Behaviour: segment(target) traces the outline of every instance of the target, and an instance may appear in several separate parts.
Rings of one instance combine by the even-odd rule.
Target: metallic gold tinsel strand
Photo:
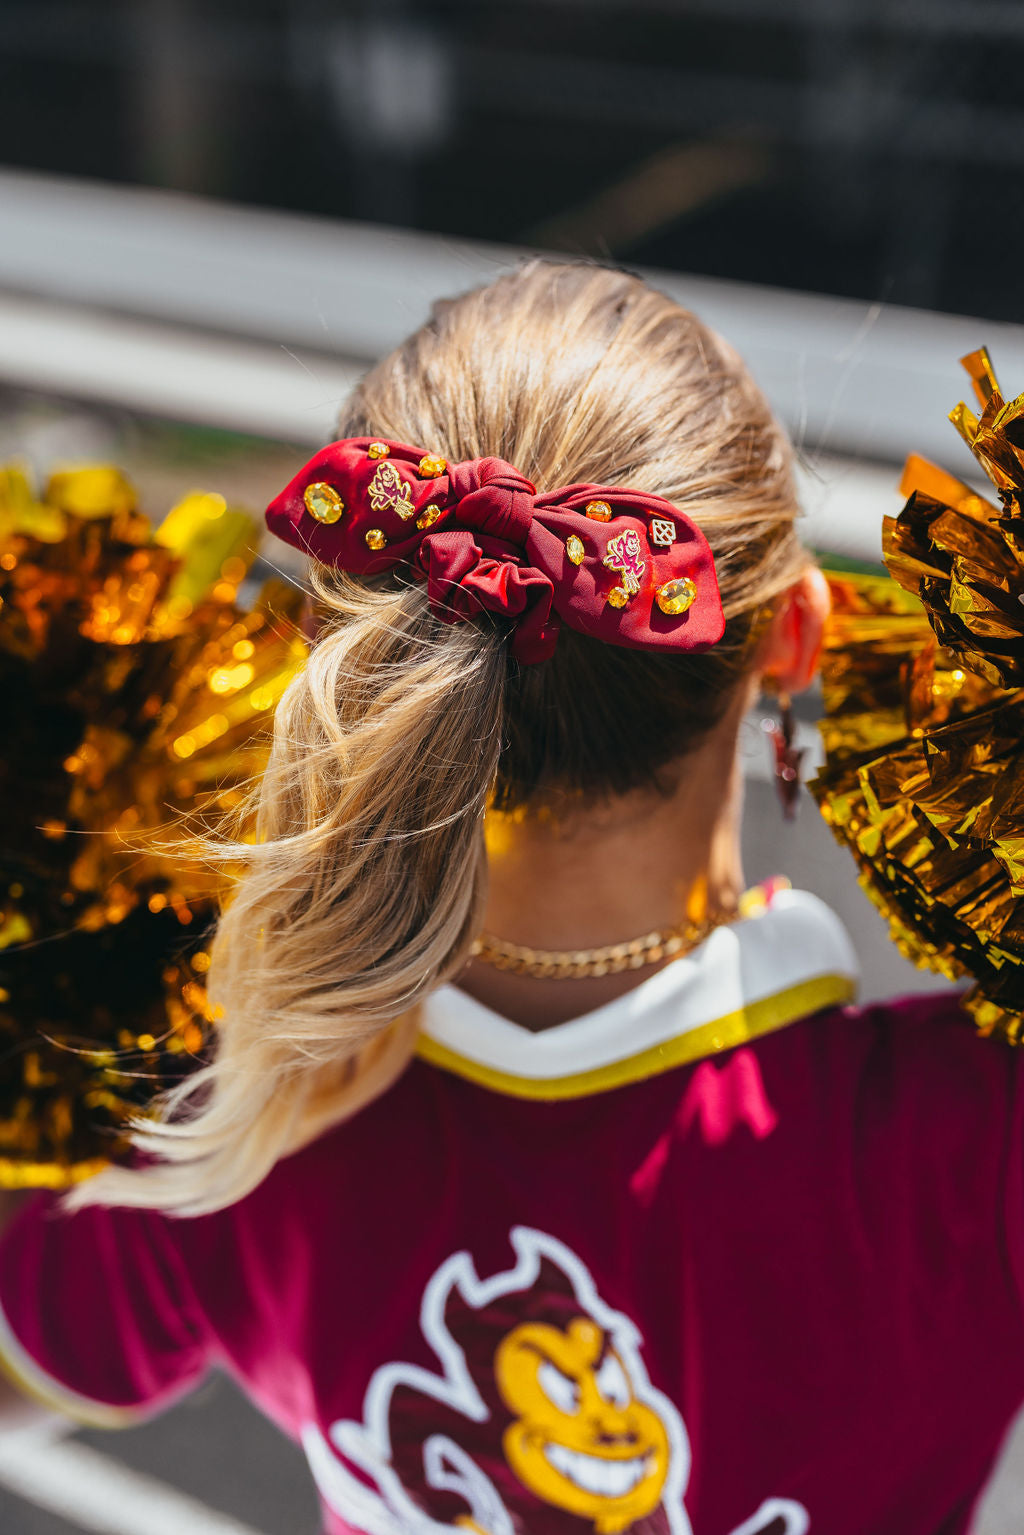
[[[216,495],[189,494],[153,532],[125,475],[109,466],[55,473],[40,496],[17,464],[0,472],[0,694],[5,709],[0,775],[0,1186],[63,1186],[91,1174],[124,1149],[123,1124],[202,1055],[212,1025],[203,983],[208,957],[202,942],[215,914],[216,880],[189,853],[189,820],[230,808],[265,760],[269,713],[306,654],[296,629],[299,599],[283,582],[270,585],[248,612],[236,602],[258,532],[257,522]]]
[[[974,978],[965,1005],[981,1030],[1019,1042],[1024,1038],[1024,575],[1024,396],[1005,404],[984,349],[964,358],[981,410],[979,418],[963,403],[950,416],[997,490],[995,503],[918,457],[909,458],[901,487],[909,499],[899,517],[885,519],[882,545],[891,578],[831,573],[834,612],[823,659],[825,765],[811,788],[836,838],[852,849],[862,885],[887,922],[896,945],[913,962],[954,978]]]

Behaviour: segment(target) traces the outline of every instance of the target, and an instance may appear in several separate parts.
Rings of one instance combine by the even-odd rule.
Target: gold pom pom
[[[259,532],[256,521],[218,496],[190,493],[153,532],[124,476],[110,467],[56,475],[41,500],[15,470],[0,470],[0,573],[16,565],[17,581],[0,574],[0,648],[10,686],[4,722],[5,797],[0,825],[0,1187],[66,1187],[127,1152],[127,1120],[150,1109],[155,1094],[191,1069],[217,1023],[204,991],[204,934],[216,912],[220,880],[193,857],[195,818],[234,808],[266,760],[266,717],[306,657],[298,632],[303,595],[277,581],[246,610],[234,602]],[[64,734],[41,732],[39,721],[60,718]]]
[[[1024,676],[1024,447],[1020,447],[1024,397],[1004,403],[986,352],[963,358],[975,388],[980,418],[962,403],[951,417],[998,491],[999,506],[933,465],[911,456],[901,488],[910,498],[897,519],[885,519],[882,549],[895,581],[850,573],[829,574],[833,605],[822,664],[825,764],[811,788],[828,825],[854,855],[865,891],[887,922],[897,949],[916,963],[953,979],[967,975],[976,982],[963,1004],[981,1031],[1024,1042],[1024,950],[1019,915],[1024,885],[1024,846],[1020,834],[1024,712],[1020,689]]]

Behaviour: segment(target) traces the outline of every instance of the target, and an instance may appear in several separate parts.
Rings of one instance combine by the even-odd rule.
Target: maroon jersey
[[[930,1535],[961,1533],[1024,1391],[1024,1137],[1020,1054],[976,1037],[951,996],[853,1008],[854,960],[838,922],[814,897],[782,891],[759,914],[721,931],[605,1008],[535,1035],[448,987],[427,1002],[419,1057],[383,1098],[283,1163],[243,1202],[214,1215],[186,1221],[144,1212],[90,1210],[66,1219],[43,1197],[25,1208],[0,1248],[3,1354],[10,1370],[47,1399],[87,1420],[114,1423],[156,1410],[216,1365],[229,1371],[268,1414],[305,1445],[331,1532],[514,1535]]]

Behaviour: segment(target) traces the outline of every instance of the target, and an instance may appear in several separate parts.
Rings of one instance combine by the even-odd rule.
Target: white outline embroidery
[[[732,1531],[730,1535],[761,1535],[775,1520],[782,1519],[786,1521],[782,1535],[805,1535],[810,1528],[810,1518],[804,1506],[792,1500],[772,1498],[765,1501],[753,1516]]]
[[[448,1299],[456,1290],[469,1308],[479,1312],[504,1295],[529,1291],[539,1276],[541,1261],[547,1257],[570,1282],[581,1309],[609,1336],[630,1380],[635,1397],[657,1413],[665,1427],[670,1453],[661,1503],[670,1535],[694,1535],[683,1501],[691,1466],[691,1449],[683,1420],[671,1400],[651,1385],[640,1352],[642,1336],[629,1318],[605,1305],[583,1261],[556,1238],[529,1227],[516,1226],[509,1234],[516,1261],[514,1267],[481,1281],[468,1251],[457,1251],[440,1266],[425,1287],[420,1315],[421,1332],[443,1368],[440,1374],[412,1364],[388,1363],[374,1372],[364,1398],[362,1423],[340,1419],[331,1426],[328,1439],[314,1422],[305,1425],[300,1436],[321,1496],[335,1513],[369,1535],[449,1535],[457,1527],[436,1522],[411,1500],[393,1467],[388,1415],[395,1388],[408,1387],[480,1424],[490,1415],[467,1367],[464,1354],[444,1322]],[[429,1487],[458,1493],[469,1504],[471,1520],[492,1535],[515,1535],[515,1525],[495,1485],[472,1457],[446,1434],[433,1434],[423,1445],[424,1476]],[[788,1499],[765,1500],[755,1515],[733,1531],[731,1535],[757,1535],[778,1518],[786,1521],[784,1535],[806,1535],[811,1523],[803,1506]],[[376,1491],[349,1471],[340,1456],[373,1480]]]
[[[634,1323],[602,1302],[589,1271],[570,1249],[551,1236],[528,1227],[514,1227],[509,1236],[517,1260],[514,1268],[481,1281],[468,1251],[457,1252],[440,1266],[425,1288],[420,1319],[422,1334],[444,1368],[441,1376],[414,1365],[392,1363],[375,1371],[364,1398],[364,1422],[337,1421],[328,1434],[338,1452],[372,1478],[383,1495],[379,1498],[344,1467],[316,1425],[308,1424],[301,1438],[322,1496],[335,1512],[374,1535],[439,1535],[452,1527],[436,1523],[409,1499],[392,1467],[388,1415],[392,1394],[398,1385],[410,1387],[480,1423],[490,1416],[467,1368],[464,1355],[445,1325],[444,1315],[449,1295],[456,1289],[470,1308],[479,1311],[504,1295],[529,1290],[539,1275],[541,1261],[545,1256],[568,1277],[582,1310],[609,1334],[633,1384],[635,1396],[660,1415],[669,1439],[670,1455],[662,1501],[671,1535],[693,1535],[682,1501],[692,1459],[686,1430],[673,1403],[651,1385],[638,1350],[642,1340]],[[468,1456],[453,1456],[454,1445],[445,1436],[435,1436],[427,1445],[443,1446],[448,1468],[436,1451],[424,1459],[428,1485],[456,1489],[471,1502],[471,1518],[495,1535],[513,1535],[513,1524],[493,1483]]]

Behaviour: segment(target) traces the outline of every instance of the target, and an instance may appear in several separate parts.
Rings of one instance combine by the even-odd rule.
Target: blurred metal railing
[[[463,290],[514,266],[525,252],[417,233],[237,207],[172,194],[0,171],[0,380],[65,397],[124,405],[146,414],[218,425],[305,445],[328,439],[337,403],[361,371],[424,319],[436,298]],[[879,517],[896,506],[893,468],[911,447],[968,476],[973,462],[944,418],[964,390],[957,357],[986,342],[1009,388],[1024,383],[1024,327],[659,272],[651,280],[719,329],[744,355],[801,449],[811,540],[819,547],[868,558],[877,557]]]

